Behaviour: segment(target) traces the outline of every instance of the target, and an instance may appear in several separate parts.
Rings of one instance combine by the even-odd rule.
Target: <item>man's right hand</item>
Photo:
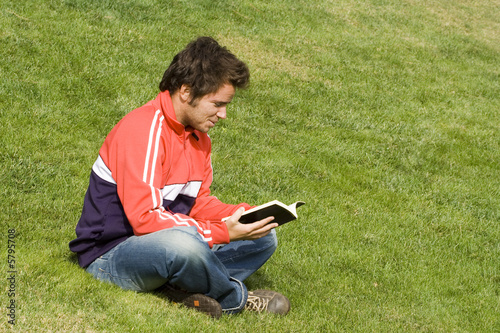
[[[230,241],[245,240],[251,240],[258,239],[265,236],[270,233],[272,229],[278,226],[278,223],[270,223],[275,217],[270,217],[251,223],[245,224],[238,222],[245,209],[240,207],[232,216],[225,221],[229,234]]]

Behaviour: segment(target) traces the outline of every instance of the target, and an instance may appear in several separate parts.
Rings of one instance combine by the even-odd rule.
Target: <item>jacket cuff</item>
[[[210,224],[211,229],[212,233],[212,243],[215,244],[227,244],[230,242],[228,230],[225,222],[219,221],[221,222],[215,222],[213,220]]]

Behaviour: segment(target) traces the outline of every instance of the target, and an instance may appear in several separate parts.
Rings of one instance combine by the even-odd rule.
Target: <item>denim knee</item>
[[[278,240],[277,238],[276,231],[273,229],[269,234],[255,241],[256,247],[256,249],[260,249],[263,253],[268,253],[270,257],[273,253],[274,253],[277,248],[278,244]]]
[[[208,244],[203,240],[195,227],[178,227],[169,229],[162,230],[155,233],[157,238],[154,246],[158,246],[162,247],[167,251],[175,250],[189,257],[205,250],[209,249]]]
[[[269,244],[269,249],[273,251],[274,252],[277,248],[278,244],[278,240],[275,229],[273,229],[268,235],[264,237]]]

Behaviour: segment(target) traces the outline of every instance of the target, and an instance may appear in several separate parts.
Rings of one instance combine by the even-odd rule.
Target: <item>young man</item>
[[[200,37],[175,56],[160,84],[160,93],[155,99],[125,116],[108,135],[93,166],[81,216],[76,228],[77,238],[70,242],[70,249],[78,255],[79,264],[98,279],[113,283],[125,289],[140,291],[153,291],[218,318],[222,313],[237,313],[244,309],[285,314],[289,311],[290,303],[284,295],[268,290],[247,291],[243,281],[265,263],[276,249],[277,241],[274,229],[277,225],[269,218],[249,224],[241,224],[238,220],[249,204],[230,205],[223,203],[209,193],[212,180],[211,143],[207,133],[221,119],[226,119],[226,107],[232,100],[236,89],[247,87],[250,72],[244,63],[210,37]]]

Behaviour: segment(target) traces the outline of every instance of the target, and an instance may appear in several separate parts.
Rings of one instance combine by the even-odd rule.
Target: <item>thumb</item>
[[[241,207],[237,209],[235,213],[231,216],[235,221],[239,221],[240,218],[245,211],[245,208],[243,207]]]

